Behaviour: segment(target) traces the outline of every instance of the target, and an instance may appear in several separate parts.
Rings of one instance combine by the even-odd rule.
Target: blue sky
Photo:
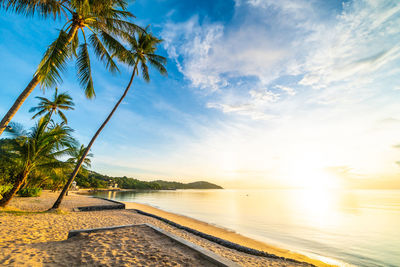
[[[168,58],[168,78],[163,77],[155,72],[151,73],[152,81],[148,84],[136,78],[132,90],[93,148],[93,170],[110,175],[124,175],[149,180],[157,178],[186,181],[209,180],[227,187],[314,186],[327,187],[364,182],[375,184],[398,181],[400,152],[395,146],[400,143],[400,77],[399,73],[400,41],[400,5],[398,1],[382,0],[327,1],[307,0],[219,0],[209,1],[137,0],[128,7],[138,17],[134,22],[144,26],[150,24],[153,32],[165,40],[158,52]],[[56,36],[61,23],[22,17],[0,11],[0,75],[1,83],[0,114],[4,114],[17,96],[30,80],[47,46]],[[86,144],[118,99],[129,79],[129,69],[121,66],[121,74],[114,76],[108,73],[93,57],[93,72],[97,97],[93,100],[86,100],[76,81],[72,62],[59,89],[71,93],[77,106],[76,110],[68,113],[70,124],[79,140]],[[33,97],[44,94],[38,87],[18,113],[14,120],[29,126],[33,124],[27,110],[37,102]],[[52,95],[50,89],[45,95]]]

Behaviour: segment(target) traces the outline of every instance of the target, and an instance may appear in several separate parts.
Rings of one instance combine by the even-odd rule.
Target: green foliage
[[[68,35],[65,31],[61,30],[57,39],[50,45],[45,53],[43,58],[39,65],[36,75],[38,76],[42,88],[46,88],[54,86],[58,83],[62,82],[61,72],[65,70],[67,61],[70,57],[70,51],[68,47],[69,40],[68,39]]]
[[[6,185],[0,185],[0,195],[8,191],[12,188],[12,185],[8,184]]]
[[[27,16],[31,16],[38,15],[39,17],[46,18],[52,16],[56,19],[62,15],[62,1],[56,0],[1,0],[0,2],[1,6],[7,10],[20,14]]]
[[[167,61],[166,58],[155,54],[158,46],[162,41],[147,31],[148,27],[147,26],[144,32],[139,32],[135,35],[123,35],[124,40],[128,43],[130,49],[126,52],[116,54],[119,60],[130,66],[134,66],[133,72],[138,74],[138,67],[140,64],[140,67],[143,79],[148,82],[150,81],[148,62],[154,68],[162,75],[167,75],[167,71],[165,67]]]
[[[107,188],[108,184],[106,181],[99,179],[87,174],[78,173],[78,174],[75,179],[75,180],[80,188]]]
[[[41,195],[42,189],[40,188],[24,188],[18,191],[18,195],[22,197],[39,197]]]
[[[83,145],[79,146],[78,145],[71,147],[67,152],[67,154],[71,157],[67,159],[67,162],[71,164],[71,166],[75,166],[84,154],[87,148]],[[85,158],[82,164],[81,169],[83,172],[86,168],[90,168],[91,166],[91,159],[89,158],[93,157],[93,154],[92,153],[88,153]]]
[[[47,128],[48,121],[43,117],[28,131],[24,130],[21,125],[14,123],[9,124],[12,126],[6,130],[11,138],[0,140],[0,160],[1,166],[0,171],[2,180],[0,184],[12,184],[15,190],[30,188],[29,186],[41,186],[46,180],[50,181],[54,181],[53,177],[61,178],[58,174],[62,174],[62,169],[69,168],[70,164],[60,160],[67,152],[69,148],[76,144],[76,142],[71,135],[72,129],[64,125],[56,124]],[[13,196],[13,194],[4,195],[0,204],[6,205]],[[29,190],[27,191],[21,191],[22,194],[35,195],[35,190]]]
[[[41,101],[39,103],[36,107],[32,107],[28,112],[38,112],[31,119],[35,119],[36,117],[45,115],[48,117],[48,121],[50,121],[53,114],[58,115],[67,125],[67,119],[65,115],[61,110],[73,110],[74,104],[70,95],[65,93],[58,94],[58,88],[55,88],[55,92],[52,100],[44,97],[35,97]]]
[[[18,173],[18,168],[16,164],[15,163],[15,155],[14,155],[9,151],[11,150],[13,141],[10,139],[0,139],[0,185],[4,185],[8,184],[13,183],[14,179]]]
[[[2,195],[12,189],[12,185],[10,184],[6,184],[4,185],[0,185],[0,200],[2,197]]]
[[[186,183],[175,182],[171,182],[167,181],[158,180],[153,182],[159,183],[163,190],[164,189],[223,189],[222,187],[205,181],[201,181],[189,183],[185,184]]]
[[[50,126],[48,125],[50,117],[48,113],[55,106],[60,109],[72,109],[73,103],[69,95],[65,94],[58,94],[57,89],[54,95],[54,100],[51,101],[46,98],[40,98],[41,104],[34,110],[40,113],[34,116],[44,115],[30,131],[25,131],[21,125],[14,123],[10,124],[11,128],[7,130],[8,135],[13,138],[4,139],[0,139],[0,180],[1,190],[0,195],[17,185],[21,185],[20,193],[24,195],[30,195],[33,188],[41,188],[56,191],[64,186],[68,177],[73,170],[77,162],[86,149],[83,145],[79,145],[71,135],[72,130],[63,123],[57,124],[53,122]],[[90,153],[87,156],[79,173],[83,180],[88,176],[87,168],[92,164],[90,158],[94,155]],[[85,182],[85,187],[102,188],[106,187],[107,183],[93,178],[90,182]],[[66,156],[70,156],[64,161],[60,160]],[[61,116],[64,122],[65,119]]]
[[[112,178],[113,183],[117,183],[120,188],[127,189],[137,189],[141,190],[146,189],[155,190],[159,190],[162,188],[161,187],[158,183],[152,182],[141,181],[137,179],[124,177],[115,177],[117,178]]]
[[[141,181],[137,179],[129,178],[125,176],[123,177],[110,177],[106,175],[104,175],[91,171],[88,177],[88,179],[102,181],[102,185],[104,185],[104,188],[108,187],[109,185],[113,185],[117,182],[119,188],[126,189],[138,189],[157,190],[161,189],[160,185],[158,183],[152,182]]]
[[[127,177],[112,177],[104,175],[91,171],[87,179],[91,179],[103,181],[105,186],[104,187],[117,183],[119,188],[126,189],[151,190],[162,190],[185,189],[222,189],[222,187],[208,182],[202,181],[185,184],[184,183],[163,181],[161,180],[153,181],[149,182]],[[93,186],[87,186],[79,180],[81,184],[80,186],[88,188]],[[79,181],[76,179],[77,183]]]
[[[78,79],[80,83],[85,91],[86,96],[90,98],[95,96],[91,75],[88,45],[90,45],[96,55],[109,71],[114,72],[118,70],[113,55],[126,52],[123,46],[119,41],[123,35],[132,35],[138,31],[144,31],[140,27],[128,20],[133,19],[134,15],[127,11],[127,1],[121,0],[95,0],[97,1],[80,0],[0,0],[0,8],[5,10],[28,16],[38,16],[44,18],[48,18],[52,15],[54,19],[65,20],[64,25],[60,30],[58,38],[50,45],[45,53],[37,70],[36,74],[42,87],[47,88],[54,86],[62,81],[61,74],[66,67],[69,59],[73,58],[73,56],[78,57],[77,70],[78,68]],[[81,32],[84,41],[81,45],[78,36]],[[88,43],[85,35],[90,32],[91,35]],[[109,42],[110,37],[116,42]],[[103,36],[107,36],[107,41]]]
[[[78,72],[78,78],[82,87],[84,87],[85,94],[87,98],[93,98],[95,95],[93,84],[93,81],[91,71],[90,57],[89,56],[88,45],[89,44],[85,43],[80,45],[76,65]]]

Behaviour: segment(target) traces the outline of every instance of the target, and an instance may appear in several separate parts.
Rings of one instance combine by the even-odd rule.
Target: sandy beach
[[[15,198],[7,209],[0,212],[0,265],[23,266],[65,266],[69,265],[114,266],[190,266],[208,265],[197,261],[189,252],[173,244],[168,246],[169,250],[164,249],[163,241],[155,242],[156,238],[146,231],[128,230],[116,230],[105,232],[78,236],[67,240],[68,231],[73,230],[132,224],[139,224],[148,223],[211,251],[242,266],[307,266],[308,264],[298,263],[277,259],[273,259],[251,255],[227,248],[172,226],[154,218],[142,215],[130,209],[137,209],[157,215],[193,229],[243,245],[265,251],[280,256],[314,264],[318,266],[326,266],[326,264],[286,250],[277,248],[202,222],[170,213],[141,204],[129,203],[126,210],[113,210],[82,212],[71,211],[77,207],[99,205],[113,205],[110,202],[85,196],[70,194],[62,204],[61,211],[55,212],[42,212],[49,208],[58,194],[44,191],[40,198]]]

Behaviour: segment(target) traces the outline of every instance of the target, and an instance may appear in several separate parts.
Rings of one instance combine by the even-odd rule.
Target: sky
[[[154,70],[150,71],[151,83],[146,83],[139,77],[134,80],[132,89],[93,147],[93,170],[107,175],[135,177],[144,180],[164,179],[185,182],[205,180],[219,184],[227,188],[271,188],[280,187],[327,188],[400,188],[400,131],[400,2],[396,0],[355,0],[349,1],[327,0],[215,0],[189,1],[167,0],[138,0],[129,4],[129,10],[136,16],[135,23],[144,26],[149,25],[152,32],[164,40],[157,52],[167,58],[168,77],[161,76]],[[29,82],[46,48],[56,37],[62,22],[20,16],[0,10],[0,114],[5,114],[13,101]],[[86,100],[76,80],[74,62],[70,63],[58,90],[70,93],[76,104],[75,110],[67,113],[69,123],[80,142],[86,144],[110,111],[125,88],[130,76],[130,68],[120,65],[121,73],[112,76],[94,57],[92,65],[96,95],[94,100]],[[29,127],[33,125],[29,108],[37,104],[36,95],[50,97],[53,91],[37,88],[24,104],[13,120]]]

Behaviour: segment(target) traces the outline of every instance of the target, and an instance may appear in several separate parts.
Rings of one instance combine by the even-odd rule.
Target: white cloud
[[[218,24],[200,26],[198,22],[198,17],[196,16],[184,23],[174,24],[170,23],[166,25],[162,33],[162,37],[164,40],[164,45],[169,55],[169,57],[174,59],[179,69],[192,84],[195,87],[206,89],[215,90],[226,85],[226,81],[214,70],[216,66],[210,61],[209,56],[212,52],[212,45],[222,36],[223,26]]]
[[[254,76],[258,79],[265,81],[270,81],[278,76],[279,70],[274,67],[288,57],[288,52],[285,48],[273,43],[268,35],[268,31],[262,27],[253,27],[254,25],[244,25],[236,30],[226,29],[223,25],[218,23],[210,24],[204,23],[200,25],[199,18],[196,16],[185,22],[176,24],[168,23],[162,33],[162,37],[165,41],[165,48],[167,49],[169,56],[175,59],[179,69],[191,83],[195,87],[206,89],[213,91],[235,85],[235,79]]]
[[[331,16],[322,17],[321,6],[316,5],[317,1],[300,1],[296,0],[272,1],[249,0],[235,2],[234,28],[226,24],[201,22],[197,16],[183,23],[168,23],[162,33],[166,48],[170,56],[176,60],[178,68],[190,82],[193,87],[203,89],[213,98],[206,107],[220,109],[225,113],[247,115],[254,119],[291,115],[281,113],[286,111],[290,112],[305,104],[350,106],[374,98],[384,88],[394,91],[400,83],[399,72],[395,71],[400,63],[400,31],[397,26],[400,22],[400,5],[390,1],[355,0],[344,5],[342,12],[333,11]],[[288,82],[285,77],[294,75],[301,78]],[[239,16],[242,21],[235,21]],[[271,103],[279,104],[272,107]],[[310,88],[323,90],[315,91]],[[267,116],[260,116],[264,112]]]
[[[180,23],[167,23],[162,32],[162,37],[169,56],[175,60],[178,68],[189,81],[193,87],[202,89],[213,96],[213,105],[207,106],[243,115],[247,114],[253,118],[270,118],[268,110],[270,102],[284,101],[286,97],[281,97],[282,93],[289,96],[295,95],[295,89],[288,85],[271,86],[272,82],[283,75],[294,72],[294,68],[290,68],[294,61],[300,60],[303,55],[293,48],[299,44],[291,36],[300,25],[306,25],[311,16],[300,15],[313,8],[307,1],[299,4],[295,1],[286,1],[282,4],[278,4],[272,1],[236,1],[236,16],[243,15],[245,18],[235,22],[241,24],[233,28],[221,23],[202,23],[196,15],[187,21]],[[276,14],[264,14],[264,9],[282,10]],[[241,14],[243,5],[247,6],[245,14]],[[255,23],[252,19],[253,15],[260,17]],[[296,21],[290,26],[285,24],[294,19]],[[265,112],[266,116],[253,116]],[[268,90],[264,88],[271,88],[276,90]],[[268,20],[264,17],[271,15]],[[287,30],[287,34],[281,33]],[[257,104],[251,103],[256,100]]]
[[[315,40],[314,44],[309,52],[309,56],[304,64],[304,70],[306,74],[300,82],[301,85],[311,86],[317,88],[326,88],[336,84],[357,81],[361,85],[370,84],[376,80],[376,76],[382,74],[382,71],[398,66],[400,54],[400,38],[399,31],[397,26],[400,21],[400,5],[394,1],[354,1],[348,4],[345,4],[343,13],[338,17],[335,25],[322,25],[319,31],[314,32],[310,39]]]
[[[218,169],[213,163],[221,161],[227,174],[230,167],[238,173],[242,170],[257,171],[270,174],[279,172],[300,158],[317,158],[321,167],[338,166],[350,166],[356,173],[369,175],[397,171],[395,164],[397,152],[390,150],[392,145],[398,143],[399,125],[376,123],[386,118],[398,119],[400,95],[398,91],[400,82],[400,3],[395,1],[354,0],[345,4],[341,10],[332,11],[333,15],[325,18],[319,16],[328,12],[319,12],[322,7],[315,1],[257,1],[235,0],[236,15],[244,9],[248,15],[234,16],[234,27],[220,23],[205,23],[194,17],[185,23],[177,24],[169,23],[164,30],[167,51],[175,59],[181,71],[193,87],[205,89],[209,94],[203,99],[207,108],[219,110],[227,115],[221,120],[230,127],[210,125],[196,146],[182,149],[194,150],[198,161],[206,161],[200,166],[212,166],[217,173]],[[230,158],[230,165],[225,161]],[[240,16],[241,21],[235,21]]]
[[[213,108],[218,109],[225,113],[234,113],[242,115],[248,116],[254,120],[270,120],[276,117],[276,116],[257,110],[256,106],[250,103],[237,104],[235,105],[232,104],[214,103],[211,102],[206,104],[208,108]]]
[[[283,91],[288,94],[288,95],[293,96],[296,94],[296,91],[292,88],[285,86],[280,85],[276,85],[275,87]]]

